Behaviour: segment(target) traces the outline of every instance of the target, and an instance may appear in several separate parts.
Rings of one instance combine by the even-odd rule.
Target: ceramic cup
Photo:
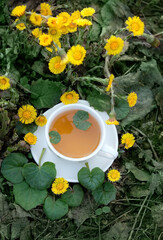
[[[54,111],[50,116],[47,122],[45,129],[45,137],[49,147],[55,154],[63,159],[71,161],[77,161],[75,162],[82,161],[86,161],[91,158],[97,154],[98,154],[103,157],[114,159],[118,156],[118,155],[117,151],[110,146],[105,143],[106,133],[106,129],[105,124],[106,124],[97,111],[96,111],[91,107],[77,103],[73,104],[65,105],[55,110]],[[67,111],[69,110],[82,110],[87,112],[95,118],[98,123],[100,127],[101,133],[101,135],[99,143],[97,147],[91,154],[84,157],[78,158],[66,157],[68,156],[63,155],[54,148],[50,141],[49,134],[49,130],[52,123],[55,118],[62,113]]]

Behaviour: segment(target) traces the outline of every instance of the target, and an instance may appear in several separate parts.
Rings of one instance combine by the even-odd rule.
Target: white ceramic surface
[[[69,181],[70,182],[78,182],[77,174],[79,170],[83,167],[85,167],[85,163],[88,162],[90,169],[93,169],[94,167],[98,167],[105,171],[111,166],[114,160],[114,158],[109,159],[105,157],[101,156],[97,154],[93,157],[89,159],[86,161],[79,162],[69,161],[63,159],[59,157],[49,149],[48,145],[45,138],[45,126],[43,127],[38,127],[34,134],[37,136],[37,140],[36,144],[31,146],[31,152],[35,161],[38,165],[40,155],[42,151],[43,148],[47,148],[42,159],[41,163],[47,162],[47,161],[55,163],[56,168],[57,172],[57,176],[55,177],[62,177]],[[104,144],[108,145],[117,151],[118,147],[118,137],[116,127],[113,125],[107,125],[106,123],[106,136]],[[43,114],[48,119],[53,111],[59,108],[65,104],[59,103],[52,108],[47,111]],[[100,115],[104,121],[108,119],[109,117],[107,113],[105,112],[101,112],[96,110]],[[88,106],[90,106],[88,102],[84,100],[79,100],[78,103]]]

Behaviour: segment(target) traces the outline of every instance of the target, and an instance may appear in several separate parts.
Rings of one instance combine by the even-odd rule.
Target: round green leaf
[[[93,171],[90,171],[87,167],[83,167],[78,173],[78,179],[81,185],[90,190],[94,190],[101,185],[104,181],[104,173],[101,169],[97,167],[91,170]]]
[[[56,176],[56,171],[55,164],[51,162],[46,162],[41,166],[40,167],[33,163],[29,163],[24,165],[23,170],[23,175],[26,181],[30,186],[31,187],[40,190],[46,189],[50,187],[52,183]]]
[[[81,130],[87,130],[91,125],[91,123],[87,121],[86,121],[89,117],[89,116],[88,112],[82,110],[78,110],[80,111],[77,111],[73,117],[73,123],[75,124],[76,128],[80,129]]]
[[[44,211],[47,216],[50,220],[54,220],[62,218],[63,216],[67,214],[68,210],[68,204],[63,201],[59,199],[55,201],[55,200],[50,197],[47,197],[44,204]]]
[[[46,190],[42,190],[42,191],[31,188],[24,180],[22,183],[16,184],[14,186],[13,191],[15,198],[15,202],[18,204],[27,211],[30,210],[43,203],[47,195],[47,191]]]
[[[130,110],[128,103],[126,100],[118,98],[115,98],[115,110],[117,119],[120,120],[124,119],[128,114]]]
[[[102,208],[98,208],[95,212],[95,214],[99,216],[100,215],[103,213]]]
[[[19,153],[12,153],[4,159],[2,163],[1,170],[2,173],[5,178],[9,181],[15,184],[18,183],[22,182],[24,178],[23,179],[22,170],[23,166],[29,161],[27,159],[23,154]]]
[[[56,144],[60,142],[61,138],[60,134],[56,131],[52,131],[50,132],[49,133],[50,138],[51,136],[50,141],[51,143]]]
[[[109,183],[111,182],[107,182],[105,183],[101,186],[96,189],[92,192],[94,198],[97,203],[106,205],[113,200],[115,200],[116,194],[116,189],[113,184]]]
[[[103,212],[105,213],[109,213],[110,211],[110,207],[106,206],[105,205],[102,209]]]
[[[74,185],[72,190],[68,189],[61,197],[62,200],[68,204],[68,206],[73,207],[81,206],[79,205],[81,204],[84,197],[84,193],[83,190],[80,185],[76,184],[77,185]]]

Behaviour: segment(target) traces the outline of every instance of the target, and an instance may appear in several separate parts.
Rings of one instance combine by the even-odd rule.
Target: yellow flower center
[[[58,183],[56,187],[58,191],[59,190],[62,190],[64,188],[64,184],[62,183]]]
[[[5,85],[7,82],[8,81],[4,78],[3,78],[1,79],[0,80],[0,84]]]
[[[54,66],[55,69],[60,69],[61,68],[61,64],[59,63],[55,63]]]
[[[70,22],[69,27],[73,29],[74,27],[75,29],[76,25],[75,23],[71,23]]]
[[[113,172],[111,175],[112,180],[113,179],[115,179],[119,176],[116,175],[118,174]]]
[[[73,98],[73,94],[70,93],[66,95],[66,98],[70,100]]]
[[[50,30],[52,31],[50,32],[52,35],[56,35],[57,34],[57,30],[56,29],[52,29],[54,30]]]
[[[66,23],[68,19],[67,17],[63,16],[62,19],[63,23]]]
[[[26,119],[30,119],[31,115],[31,112],[27,111],[24,111],[23,114],[23,118]]]
[[[44,121],[44,117],[40,117],[39,120],[39,122],[43,122]]]
[[[24,23],[21,23],[17,25],[21,26],[19,27],[24,27]]]
[[[33,136],[29,136],[31,137],[27,137],[29,138],[27,139],[29,143],[32,143],[34,140]]]
[[[47,37],[44,38],[44,43],[46,43],[47,42],[49,38]]]
[[[139,24],[135,22],[133,23],[132,24],[132,29],[136,31],[140,30],[139,29]]]
[[[112,50],[116,50],[119,46],[118,42],[116,41],[114,41],[110,43],[110,47]]]
[[[76,51],[73,55],[74,59],[76,60],[80,60],[82,57],[82,53],[80,51]]]
[[[131,143],[131,139],[126,139],[126,140],[125,144],[128,145]]]
[[[35,20],[38,21],[40,20],[40,17],[39,16],[35,16]]]

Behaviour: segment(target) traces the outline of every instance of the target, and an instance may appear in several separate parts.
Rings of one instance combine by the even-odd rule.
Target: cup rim
[[[103,145],[105,140],[106,135],[105,131],[105,127],[103,119],[101,117],[93,107],[84,105],[79,103],[74,103],[76,104],[70,104],[62,106],[54,111],[50,116],[47,121],[47,123],[45,129],[45,137],[48,144],[48,147],[58,156],[65,160],[72,161],[77,161],[75,162],[81,161],[85,161],[94,156],[99,152]],[[66,156],[57,151],[51,143],[50,141],[49,134],[49,129],[53,120],[54,120],[57,115],[68,110],[73,110],[75,109],[80,110],[84,110],[91,114],[96,120],[98,123],[101,131],[101,135],[99,143],[96,149],[90,154],[84,157],[76,158]]]

